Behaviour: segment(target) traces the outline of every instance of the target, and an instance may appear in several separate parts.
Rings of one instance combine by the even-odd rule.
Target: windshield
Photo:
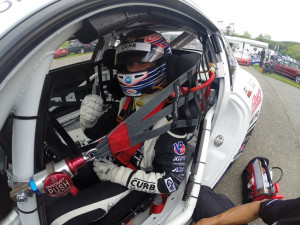
[[[292,62],[291,61],[290,66],[294,68],[299,69],[299,65],[296,63]]]

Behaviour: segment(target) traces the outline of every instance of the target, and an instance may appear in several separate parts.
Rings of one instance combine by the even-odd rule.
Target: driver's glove
[[[103,110],[102,111],[103,104],[103,100],[100,96],[96,95],[87,95],[82,102],[80,110],[80,123],[82,130],[85,130],[87,128],[92,128],[96,123],[98,119],[101,115]]]
[[[107,180],[112,182],[120,184],[124,186],[126,186],[128,179],[130,175],[133,171],[132,169],[121,166],[120,167],[116,165],[110,161],[103,158],[101,162],[95,161],[94,162],[94,168],[93,168],[100,180],[105,181]]]

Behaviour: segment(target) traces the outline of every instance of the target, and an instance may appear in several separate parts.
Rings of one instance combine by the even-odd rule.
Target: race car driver
[[[93,169],[101,181],[85,190],[80,191],[77,197],[67,196],[57,201],[53,205],[49,206],[48,219],[51,224],[86,224],[106,214],[113,205],[133,190],[151,193],[169,193],[176,191],[184,177],[188,154],[186,146],[187,129],[175,129],[139,144],[128,151],[119,153],[112,161],[104,159],[100,161],[95,161]],[[80,122],[85,135],[92,139],[97,139],[107,134],[117,125],[159,93],[166,83],[166,58],[172,53],[167,41],[158,33],[148,30],[135,30],[128,33],[121,41],[116,50],[115,67],[118,71],[117,77],[121,88],[125,95],[117,105],[113,105],[106,113],[102,112],[103,99],[96,95],[89,95],[84,98],[80,111]],[[172,123],[172,115],[167,118],[163,118],[154,125],[153,129],[160,127],[168,123]],[[155,113],[164,107],[167,103],[163,102],[151,113]]]

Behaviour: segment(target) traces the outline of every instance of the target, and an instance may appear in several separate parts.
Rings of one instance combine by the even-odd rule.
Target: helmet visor
[[[158,46],[156,46],[146,43],[134,42],[130,42],[132,43],[126,43],[121,45],[117,47],[116,52],[115,64],[117,68],[121,68],[125,65],[130,62],[154,62],[164,56],[164,49]]]

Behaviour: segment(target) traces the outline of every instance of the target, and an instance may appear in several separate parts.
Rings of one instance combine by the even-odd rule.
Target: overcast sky
[[[242,34],[246,31],[250,32],[252,39],[260,35],[258,34],[270,34],[273,41],[291,41],[300,42],[300,0],[251,0],[247,1],[235,0],[194,0],[192,1],[199,5],[201,11],[214,22],[218,25],[218,21],[223,21],[223,26],[224,28],[231,23],[234,23],[236,33]]]

